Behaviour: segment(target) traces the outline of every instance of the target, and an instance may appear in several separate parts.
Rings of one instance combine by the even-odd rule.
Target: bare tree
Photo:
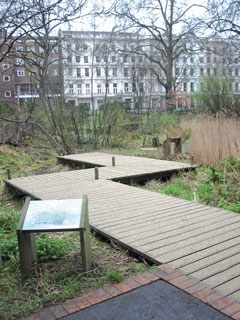
[[[240,20],[239,16],[240,6],[240,0],[208,0],[208,11],[210,15],[209,19],[206,23],[208,28],[209,27],[215,31],[226,34],[232,36],[240,36]]]
[[[191,17],[192,10],[199,6],[195,4],[189,5],[176,0],[159,1],[161,0],[140,0],[136,2],[127,0],[116,3],[115,8],[115,15],[119,18],[127,22],[129,28],[137,29],[140,34],[139,46],[134,50],[143,55],[153,63],[152,71],[157,78],[158,82],[162,85],[165,90],[165,96],[167,101],[169,100],[170,94],[175,87],[175,82],[176,78],[174,68],[174,63],[179,56],[187,50],[186,43],[190,41],[189,35],[193,36],[196,25]]]

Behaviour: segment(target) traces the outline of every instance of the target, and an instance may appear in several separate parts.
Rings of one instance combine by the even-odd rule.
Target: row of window
[[[112,77],[118,76],[118,74],[120,70],[118,68],[112,68],[109,70],[108,68],[104,69],[97,67],[96,69],[95,67],[96,76],[99,77],[103,76],[107,77],[110,76],[110,72]],[[75,71],[76,71],[75,74],[77,77],[77,78],[81,78],[82,76],[89,77],[90,75],[90,68],[76,68]],[[136,71],[135,69],[123,68],[123,70],[121,69],[122,72],[124,77],[132,76],[136,76]],[[146,76],[147,71],[145,69],[141,68],[138,71],[138,76],[142,78]],[[73,70],[72,68],[68,68],[68,76],[73,76]]]
[[[184,82],[183,85],[183,91],[190,92],[188,91],[193,92],[195,91],[195,83],[193,82],[189,82],[191,83]],[[239,84],[238,82],[234,83],[231,83],[230,81],[229,86],[229,91],[232,91],[239,92]],[[200,82],[200,86],[202,85]]]
[[[233,58],[235,59],[229,58],[224,57],[220,58],[216,56],[208,56],[204,57],[202,56],[200,57],[199,58],[199,63],[202,64],[209,64],[214,63],[214,64],[218,63],[227,64],[238,64],[239,62],[238,58]],[[182,57],[181,59],[177,59],[177,61],[178,63],[182,61],[184,64],[188,62],[188,58],[186,57]],[[195,59],[194,57],[190,57],[189,60],[191,64],[195,63]]]
[[[100,63],[102,61],[106,63],[110,62],[115,63],[117,62],[117,57],[115,56],[111,56],[111,58],[107,56],[102,56],[104,57],[99,56],[95,56],[95,59],[96,63]],[[77,63],[81,63],[83,59],[83,63],[89,63],[90,59],[89,56],[83,56],[82,59],[80,55],[76,55],[78,56],[75,56],[75,62]],[[126,63],[130,62],[133,63],[136,61],[136,57],[134,56],[128,57],[130,56],[123,56],[121,62]],[[67,62],[69,63],[73,63],[73,58],[70,54],[67,58]],[[144,62],[143,61],[143,57],[141,56],[139,56],[137,60],[140,63]],[[119,59],[118,62],[120,62]]]
[[[84,93],[87,95],[91,94],[90,93],[90,85],[91,84],[87,83],[85,85],[85,92],[83,92],[83,85],[81,84],[77,84],[75,88],[74,84],[69,84],[69,92],[72,96],[75,92],[74,89],[78,89],[77,90],[76,93],[80,95],[81,95]],[[97,92],[98,94],[105,93],[105,91],[108,95],[110,92],[110,86],[109,84],[105,84],[105,86],[104,86],[101,84],[97,84]],[[124,91],[125,93],[136,92],[136,84],[134,83],[132,83],[131,87],[129,83],[124,83]],[[118,92],[118,84],[116,83],[112,83],[112,92],[113,94],[117,94]],[[143,92],[144,90],[144,85],[143,83],[139,83],[139,92]],[[104,89],[104,93],[102,88],[105,87]]]
[[[224,76],[238,76],[239,74],[239,69],[234,69],[230,68],[226,69],[224,68],[220,70],[216,68],[213,69],[209,68],[203,69],[205,68],[199,68],[199,74],[202,75],[206,75],[208,76],[212,75],[216,75],[219,73],[223,75]],[[185,68],[181,71],[183,76],[185,76],[189,74],[190,76],[194,76],[196,73],[196,68],[191,68],[188,70]],[[179,76],[180,74],[180,68],[176,68],[176,75]]]

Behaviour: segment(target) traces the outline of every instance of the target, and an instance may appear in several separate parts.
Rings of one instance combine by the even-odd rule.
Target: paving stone
[[[145,285],[150,283],[151,281],[147,279],[143,276],[142,275],[138,275],[132,278],[134,279],[134,280],[138,282],[142,285]]]
[[[135,278],[130,278],[128,279],[127,279],[123,282],[128,286],[129,286],[130,289],[135,289],[141,286],[142,284],[138,282],[135,280],[133,279]]]
[[[40,316],[37,314],[39,313],[31,315],[24,319],[27,320],[41,320]]]
[[[106,291],[112,296],[114,297],[115,296],[122,294],[122,292],[117,288],[113,286],[105,286],[104,289]]]
[[[62,305],[57,305],[53,306],[49,307],[49,308],[53,314],[54,314],[56,318],[59,318],[64,316],[68,314],[68,313],[64,308]]]
[[[41,320],[55,320],[56,318],[52,312],[47,308],[42,309],[41,311],[39,311],[38,315],[39,315]]]
[[[91,306],[91,303],[86,299],[82,297],[81,298],[75,299],[74,298],[74,303],[81,309],[87,308],[87,307]]]
[[[121,291],[123,293],[130,291],[131,289],[128,285],[122,282],[123,283],[120,283],[114,284],[114,288],[115,287]]]
[[[101,302],[101,299],[98,298],[94,292],[90,292],[90,293],[84,295],[83,298],[87,299],[91,305],[97,304],[97,303]]]
[[[96,296],[102,301],[108,300],[109,299],[113,297],[108,293],[108,292],[103,289],[99,289],[95,291]]]
[[[62,304],[62,305],[64,308],[68,313],[69,314],[79,311],[81,309],[72,301],[67,301]]]
[[[222,299],[215,301],[213,304],[212,302],[212,307],[217,308],[215,309],[221,310],[234,303],[235,302],[231,299],[227,297],[225,297],[221,298]]]
[[[213,291],[207,288],[206,288],[202,290],[193,294],[193,296],[201,300],[205,299],[206,297],[213,294]]]
[[[238,303],[234,303],[229,306],[221,310],[224,313],[230,316],[234,315],[235,314],[240,311],[240,304]]]
[[[186,276],[182,275],[169,281],[170,283],[177,286],[181,283],[188,280],[188,278]]]

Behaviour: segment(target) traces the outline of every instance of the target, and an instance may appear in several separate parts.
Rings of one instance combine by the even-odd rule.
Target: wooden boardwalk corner
[[[90,223],[93,229],[143,257],[157,264],[165,263],[191,277],[199,282],[240,302],[240,215],[235,213],[180,199],[116,182],[128,179],[136,180],[140,178],[169,173],[174,171],[191,169],[192,166],[175,162],[136,157],[132,157],[98,153],[91,153],[62,157],[68,161],[83,165],[88,169],[12,179],[5,182],[20,192],[41,200],[52,199],[81,198],[84,194],[88,194]],[[99,180],[94,180],[94,166],[99,166]],[[116,165],[112,166],[112,155],[116,160]]]

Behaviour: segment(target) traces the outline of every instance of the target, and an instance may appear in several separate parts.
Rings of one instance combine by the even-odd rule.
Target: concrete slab
[[[144,286],[119,296],[80,311],[74,314],[62,318],[62,320],[84,320],[88,319],[95,320],[121,320],[125,319],[130,320],[183,320],[197,319],[200,320],[229,320],[230,318],[226,316],[179,289],[161,280],[160,280]]]

